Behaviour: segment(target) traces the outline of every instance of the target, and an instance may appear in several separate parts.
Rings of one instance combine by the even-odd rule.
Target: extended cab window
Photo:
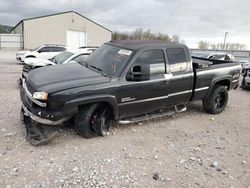
[[[188,67],[188,63],[185,51],[181,48],[169,48],[171,49],[167,49],[167,53],[168,59],[169,64],[170,72],[174,73],[175,72],[179,72],[186,71]]]
[[[165,64],[164,55],[162,50],[147,50],[149,51],[142,52],[139,56],[135,61],[134,64],[138,65],[143,64],[149,64],[150,68],[150,75],[160,74],[164,74],[165,72]]]

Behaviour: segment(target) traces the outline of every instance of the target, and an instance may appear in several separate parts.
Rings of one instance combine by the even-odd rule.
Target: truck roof
[[[112,41],[105,43],[108,44],[124,48],[133,50],[137,50],[143,47],[162,47],[166,48],[177,47],[182,47],[182,48],[186,45],[170,42],[168,42],[156,40],[119,40],[115,41]]]

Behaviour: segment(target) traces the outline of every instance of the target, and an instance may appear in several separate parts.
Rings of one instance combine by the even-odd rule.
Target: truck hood
[[[54,65],[54,63],[49,60],[45,59],[30,58],[25,58],[24,63],[31,66],[40,66],[38,67],[43,66]]]
[[[80,64],[76,63],[71,63],[69,64],[65,64],[54,66],[50,66],[44,67],[37,69],[32,70],[28,75],[27,84],[28,87],[29,85],[32,89],[31,93],[32,92],[37,91],[42,91],[50,93],[58,92],[63,90],[80,87],[87,86],[95,85],[97,84],[110,82],[110,78],[104,76]]]
[[[29,50],[25,50],[23,51],[19,51],[18,50],[17,55],[23,55],[27,53],[27,52],[31,52]]]

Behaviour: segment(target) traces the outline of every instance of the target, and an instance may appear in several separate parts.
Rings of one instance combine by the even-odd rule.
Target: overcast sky
[[[183,38],[188,46],[193,48],[197,46],[198,41],[205,40],[214,43],[223,42],[225,32],[228,32],[227,42],[236,42],[245,43],[250,50],[250,0],[145,0],[141,1],[133,0],[21,0],[0,0],[0,24],[15,26],[21,19],[56,13],[64,11],[74,10],[83,15],[97,22],[113,31],[130,31],[139,28],[149,29],[153,32],[158,32],[167,33],[170,35],[176,34]]]

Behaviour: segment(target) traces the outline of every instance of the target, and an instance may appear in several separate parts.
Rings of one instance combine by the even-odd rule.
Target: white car
[[[207,53],[203,52],[205,53],[195,53],[191,55],[193,56],[205,58],[212,59],[222,60],[229,61],[234,61],[234,56],[232,54],[224,53]]]
[[[250,60],[246,59],[242,60],[240,60],[240,65],[241,63],[242,68],[250,67]]]
[[[64,64],[72,62],[79,62],[90,55],[92,53],[79,50],[81,51],[76,52],[68,50],[63,52],[62,52],[50,59],[46,59],[30,58],[26,58],[24,61],[25,64],[33,67],[33,68],[37,67],[41,67],[45,66],[52,65]]]
[[[66,50],[66,48],[62,46],[58,45],[43,45],[33,50],[29,51],[21,51],[17,52],[16,57],[17,60],[21,62],[24,62],[25,58],[34,58],[45,59],[49,59],[53,57],[61,52]]]
[[[34,69],[47,66],[54,65],[70,63],[77,63],[84,62],[87,57],[92,53],[90,52],[86,52],[86,50],[79,50],[76,52],[67,50],[67,51],[62,52],[59,54],[48,60],[46,59],[30,58],[26,58],[23,63],[27,64],[23,66],[21,78],[18,81],[19,84],[22,85],[22,81],[26,78],[29,72]]]

